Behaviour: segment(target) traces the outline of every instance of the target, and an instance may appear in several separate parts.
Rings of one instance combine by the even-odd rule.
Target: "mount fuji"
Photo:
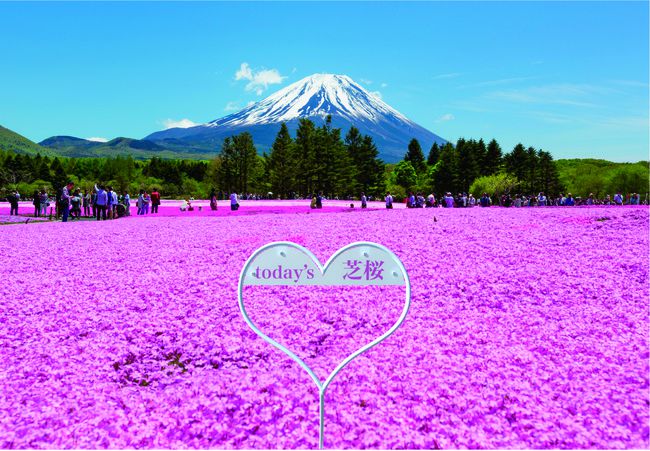
[[[351,126],[358,128],[362,134],[370,135],[376,144],[381,158],[388,162],[395,162],[402,159],[412,138],[417,138],[425,152],[435,142],[441,145],[447,141],[410,120],[345,75],[315,74],[289,85],[266,98],[238,112],[204,124],[188,128],[173,128],[154,133],[144,138],[168,149],[186,151],[190,148],[195,151],[218,150],[226,137],[245,132],[251,133],[258,150],[268,151],[271,147],[283,121],[294,135],[301,118],[309,118],[318,126],[323,124],[328,115],[332,115],[332,127],[341,128],[343,138]]]

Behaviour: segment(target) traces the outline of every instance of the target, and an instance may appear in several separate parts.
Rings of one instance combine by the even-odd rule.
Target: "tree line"
[[[270,152],[259,155],[251,134],[246,132],[225,139],[215,158],[209,161],[152,159],[145,161],[134,160],[130,155],[110,158],[72,158],[24,155],[8,151],[0,151],[0,190],[17,189],[26,196],[44,187],[58,191],[70,179],[81,189],[90,189],[98,182],[113,186],[116,190],[134,192],[156,188],[167,197],[187,197],[206,198],[213,189],[225,197],[229,192],[268,194],[275,198],[290,198],[322,192],[326,197],[358,198],[361,192],[380,199],[389,190],[398,201],[412,192],[443,194],[471,193],[478,197],[484,192],[497,197],[504,193],[536,195],[540,191],[551,197],[570,191],[576,196],[612,194],[616,191],[648,193],[648,162],[621,164],[597,160],[562,160],[557,163],[549,152],[518,144],[505,155],[496,138],[489,141],[461,138],[455,143],[433,144],[426,155],[417,139],[412,139],[405,150],[404,158],[396,164],[386,164],[378,157],[379,152],[372,138],[352,126],[343,137],[340,129],[333,128],[330,116],[321,127],[308,119],[302,118],[293,137],[286,124],[281,124]]]
[[[38,155],[20,154],[8,151],[0,151],[0,198],[3,191],[16,189],[24,195],[29,196],[36,190],[46,189],[57,193],[70,180],[81,189],[92,190],[96,183],[108,184],[120,192],[127,191],[133,194],[143,188],[150,191],[154,188],[161,190],[169,196],[182,196],[187,195],[202,196],[209,191],[211,183],[207,179],[208,163],[204,161],[186,160],[164,160],[156,158],[146,161],[135,160],[130,156],[118,156],[111,158],[79,158],[51,157]]]
[[[274,197],[290,198],[296,196],[305,196],[320,192],[329,197],[339,196],[344,197],[358,196],[361,191],[379,196],[385,191],[384,164],[378,157],[378,150],[370,136],[363,136],[357,128],[351,127],[345,137],[341,137],[341,130],[331,126],[331,115],[319,128],[309,119],[300,119],[295,137],[292,137],[286,124],[282,124],[269,154],[258,156],[251,135],[245,132],[225,140],[219,154],[210,164],[210,173],[218,188],[223,191],[273,193]]]

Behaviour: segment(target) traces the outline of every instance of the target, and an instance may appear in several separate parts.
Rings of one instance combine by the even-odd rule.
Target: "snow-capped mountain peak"
[[[249,125],[285,122],[304,117],[334,115],[344,118],[350,121],[368,121],[376,123],[386,121],[391,122],[400,121],[411,122],[403,115],[389,106],[376,96],[366,90],[347,76],[332,74],[314,74],[290,85],[262,100],[236,113],[211,122],[205,125],[214,127],[219,126]]]
[[[235,113],[207,123],[187,128],[172,128],[150,134],[145,138],[167,148],[185,150],[189,148],[207,151],[218,151],[225,138],[244,132],[251,134],[258,151],[269,151],[280,129],[280,123],[284,122],[292,134],[298,130],[301,118],[309,118],[317,126],[321,126],[326,116],[332,115],[332,128],[340,129],[343,137],[353,125],[361,134],[370,136],[378,148],[381,158],[388,162],[396,162],[402,158],[411,140],[415,137],[425,149],[434,142],[443,145],[445,140],[407,118],[345,75],[325,74],[314,74],[285,87],[266,98]]]

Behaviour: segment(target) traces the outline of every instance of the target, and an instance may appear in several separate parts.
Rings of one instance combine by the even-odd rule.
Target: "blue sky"
[[[181,121],[200,123],[219,118],[308,75],[319,72],[347,74],[409,118],[452,142],[459,137],[497,139],[508,152],[517,142],[550,151],[556,158],[593,157],[621,161],[636,161],[649,158],[648,2],[522,2],[306,3],[45,3],[0,3],[0,124],[37,141],[53,135],[110,138],[121,136],[140,138]],[[251,80],[235,77],[244,62],[249,66]]]

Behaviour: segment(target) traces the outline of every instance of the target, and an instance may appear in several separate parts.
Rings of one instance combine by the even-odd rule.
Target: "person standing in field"
[[[615,204],[618,205],[623,205],[623,197],[619,190],[616,195],[615,195],[613,199]]]
[[[83,215],[86,217],[90,217],[90,213],[91,197],[90,192],[89,194],[87,190],[84,190],[83,197],[82,196],[83,202]]]
[[[156,188],[155,187],[153,191],[151,194],[151,213],[158,213],[158,208],[160,204],[160,195]]]
[[[113,196],[112,187],[108,186],[106,191],[107,199],[106,209],[107,211],[107,217],[109,220],[113,219]]]
[[[151,198],[149,194],[145,191],[143,197],[143,215],[145,215],[149,214],[150,210]]]
[[[42,189],[39,195],[40,198],[41,216],[46,216],[47,212],[47,209],[49,205],[49,198],[47,193],[45,189]]]
[[[104,189],[103,185],[95,186],[96,196],[95,205],[96,221],[102,220],[106,220],[107,216],[106,217],[106,213],[108,202],[108,197],[107,193]]]
[[[70,191],[74,188],[74,183],[68,180],[68,183],[63,187],[61,195],[60,204],[62,215],[62,222],[67,222],[69,216],[70,210],[70,203],[71,195]]]
[[[138,198],[136,202],[137,210],[137,215],[142,215],[143,213],[144,194],[144,190],[140,190],[140,192]]]
[[[385,198],[386,209],[393,209],[393,198],[389,191],[388,193],[387,191]]]
[[[571,193],[568,193],[564,203],[565,206],[573,206],[575,205],[575,201]]]
[[[232,192],[230,195],[231,209],[231,211],[235,211],[238,210],[239,206],[238,200],[238,196],[236,192]]]
[[[11,192],[7,197],[7,200],[10,204],[10,216],[13,215],[18,215],[18,204],[20,197],[17,191],[13,191],[15,192]]]
[[[444,198],[445,203],[447,208],[453,208],[454,206],[454,199],[450,192],[447,192],[446,196]]]
[[[367,198],[364,191],[363,193],[362,191],[361,196],[361,208],[367,208]]]
[[[211,210],[216,211],[218,208],[217,201],[217,197],[214,187],[211,191],[210,196],[210,206]]]
[[[123,198],[122,197],[123,204],[125,208],[125,216],[130,216],[130,197],[128,193],[128,191],[124,191]]]
[[[95,186],[96,187],[92,190],[91,199],[92,217],[96,217],[96,213],[97,193],[97,187]]]
[[[480,199],[480,203],[481,207],[489,207],[490,203],[490,199],[485,191]]]
[[[322,191],[320,192],[319,192],[316,198],[316,208],[318,209],[322,209],[322,195],[323,195]]]
[[[75,219],[80,220],[81,212],[81,205],[82,199],[81,195],[80,190],[76,190],[72,196],[70,200],[71,204],[70,214],[71,220]]]
[[[40,211],[40,196],[38,192],[38,190],[35,190],[33,194],[33,204],[35,209],[34,211],[34,215],[35,217],[39,217]]]

